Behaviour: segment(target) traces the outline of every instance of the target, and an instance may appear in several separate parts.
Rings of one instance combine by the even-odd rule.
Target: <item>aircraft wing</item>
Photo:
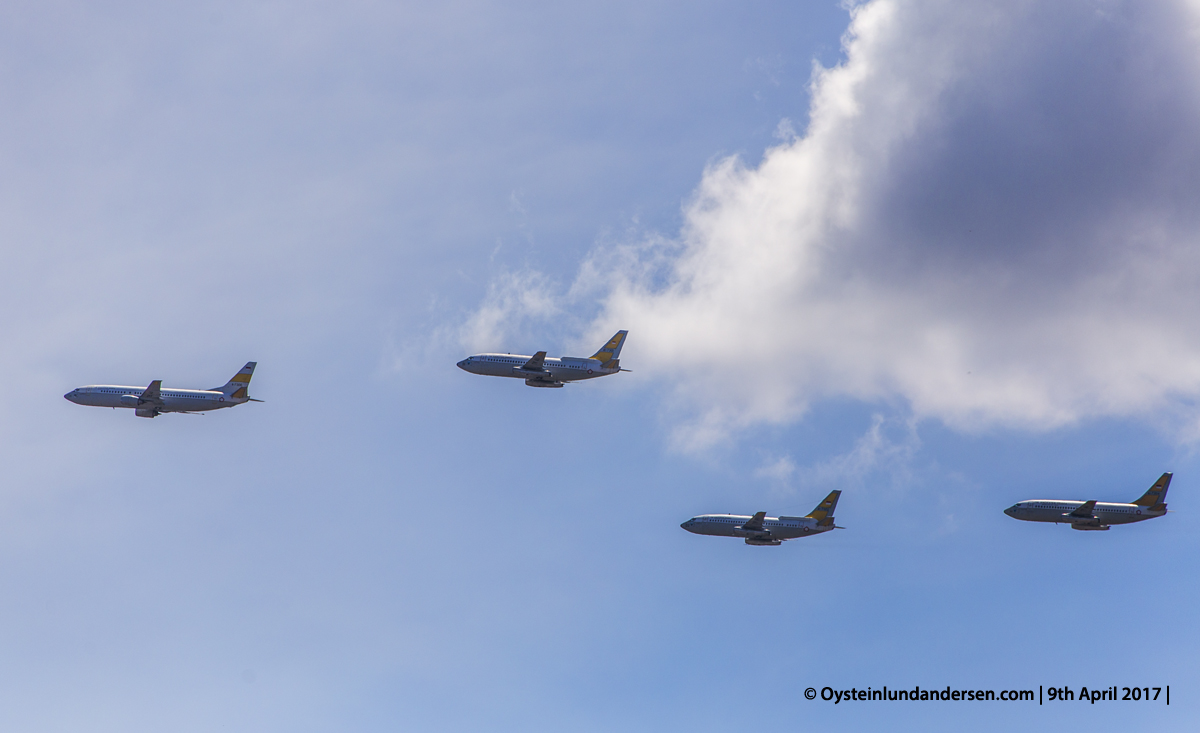
[[[544,359],[546,358],[547,352],[543,351],[538,351],[535,355],[528,360],[521,368],[522,370],[533,371],[539,371],[543,370]]]
[[[1065,516],[1073,518],[1080,518],[1089,519],[1093,518],[1096,500],[1089,500]]]
[[[153,380],[144,392],[139,397],[139,403],[150,403],[159,406],[163,405],[160,393],[161,385],[161,380]]]
[[[757,512],[757,513],[742,525],[742,530],[760,531],[764,531],[764,525],[765,511]]]

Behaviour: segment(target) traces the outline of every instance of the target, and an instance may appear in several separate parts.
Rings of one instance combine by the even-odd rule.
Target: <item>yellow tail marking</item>
[[[612,352],[620,345],[625,334],[618,333],[600,350],[590,358],[605,362],[609,361],[612,357]]]
[[[813,511],[809,513],[806,517],[821,520],[825,519],[834,505],[840,492],[835,490],[828,495]]]
[[[1161,498],[1165,488],[1169,483],[1170,478],[1165,474],[1149,489],[1143,495],[1133,502],[1136,505],[1140,506],[1153,507],[1163,502]]]

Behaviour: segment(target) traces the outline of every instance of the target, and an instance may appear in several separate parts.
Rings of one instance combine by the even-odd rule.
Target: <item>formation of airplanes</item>
[[[194,414],[260,401],[249,396],[248,389],[257,362],[248,362],[225,385],[208,389],[163,389],[161,380],[154,380],[147,386],[91,385],[75,388],[63,397],[78,405],[133,409],[137,417],[153,418],[164,413]],[[588,380],[629,370],[620,367],[619,357],[629,331],[620,330],[590,357],[549,357],[543,350],[531,355],[487,353],[472,355],[456,363],[458,367],[472,374],[523,379],[527,386],[542,388],[560,388],[569,382]],[[1003,512],[1010,517],[1024,521],[1064,524],[1081,531],[1106,531],[1113,525],[1138,522],[1163,516],[1168,512],[1165,500],[1173,473],[1165,472],[1142,496],[1130,503],[1101,502],[1095,499],[1081,500],[1040,499],[1018,502]],[[763,510],[752,515],[705,514],[692,517],[680,525],[686,531],[700,535],[741,538],[750,546],[778,546],[788,540],[818,535],[838,528],[833,515],[842,492],[834,489],[808,515],[768,517]]]

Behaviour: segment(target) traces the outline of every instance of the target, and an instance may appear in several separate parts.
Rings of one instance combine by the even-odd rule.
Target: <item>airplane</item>
[[[154,380],[146,387],[107,385],[91,385],[78,388],[64,395],[65,399],[79,405],[120,408],[133,408],[137,417],[153,418],[162,413],[176,412],[189,414],[236,406],[248,402],[263,402],[249,397],[246,391],[257,362],[249,362],[224,385],[207,390],[165,389],[161,387],[162,380]]]
[[[751,516],[723,514],[698,515],[679,525],[684,529],[695,534],[730,537],[743,537],[747,545],[764,546],[779,546],[786,540],[810,536],[841,528],[835,525],[833,514],[841,492],[836,490],[830,493],[814,510],[804,517],[767,517],[765,512],[761,511]]]
[[[1004,510],[1005,514],[1015,519],[1026,521],[1062,523],[1070,524],[1072,529],[1084,531],[1108,531],[1111,525],[1132,523],[1160,517],[1167,513],[1165,499],[1173,474],[1167,471],[1139,498],[1131,503],[1108,503],[1091,500],[1082,502],[1075,500],[1036,500],[1022,501]]]
[[[540,351],[532,356],[492,353],[487,353],[471,356],[457,363],[458,367],[470,373],[482,375],[519,378],[524,379],[526,386],[544,388],[561,388],[567,382],[591,379],[630,370],[620,368],[619,356],[628,331],[622,330],[616,333],[603,347],[589,358],[573,357],[548,358],[545,351]]]

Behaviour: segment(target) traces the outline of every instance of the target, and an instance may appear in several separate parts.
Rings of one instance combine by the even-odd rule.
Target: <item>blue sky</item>
[[[1190,730],[1196,714],[1194,471],[1200,422],[1200,328],[1195,325],[1200,101],[1195,12],[1181,3],[1068,3],[1050,7],[873,2],[848,10],[833,3],[618,3],[580,8],[525,4],[10,4],[0,11],[0,263],[4,382],[13,386],[0,419],[7,478],[0,492],[0,728],[29,731],[723,730],[749,725],[914,730],[1049,728]],[[803,699],[805,687],[1029,688],[1172,685],[1172,704],[828,703]],[[151,420],[68,404],[60,395],[84,383],[217,385],[250,358],[259,362],[251,392],[266,404]],[[622,376],[550,391],[460,373],[453,362],[480,349],[586,354],[617,328],[630,328]],[[1164,470],[1175,471],[1168,518],[1099,534],[1017,523],[1000,510],[1028,497],[1133,500]],[[687,534],[677,524],[702,512],[804,513],[838,487],[840,532],[768,549]]]

